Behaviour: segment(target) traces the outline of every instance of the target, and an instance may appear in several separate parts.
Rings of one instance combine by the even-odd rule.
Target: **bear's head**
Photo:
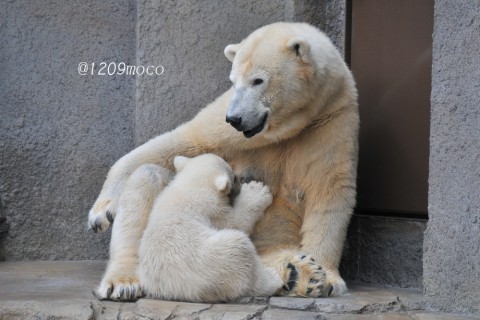
[[[325,111],[325,107],[335,94],[340,91],[346,77],[353,85],[353,79],[341,56],[327,36],[316,28],[304,23],[276,23],[262,27],[255,31],[240,43],[228,45],[224,51],[225,55],[232,63],[230,78],[235,89],[226,114],[226,121],[239,131],[243,132],[245,137],[250,138],[258,134],[269,140],[282,140],[297,134]]]
[[[174,166],[177,172],[175,180],[187,181],[190,188],[198,190],[201,188],[205,189],[206,188],[217,191],[220,195],[225,196],[229,194],[234,182],[234,174],[232,169],[225,160],[218,156],[213,154],[205,154],[192,158],[181,156],[176,156],[174,159]]]

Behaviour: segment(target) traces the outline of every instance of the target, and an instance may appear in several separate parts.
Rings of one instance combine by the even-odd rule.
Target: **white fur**
[[[233,173],[227,163],[219,157],[211,154],[205,154],[192,159],[175,157],[175,168],[180,170],[172,182],[168,185],[155,202],[148,224],[140,243],[139,252],[140,262],[138,272],[142,289],[147,296],[163,299],[198,302],[215,302],[226,301],[247,295],[271,295],[281,288],[282,282],[278,274],[272,269],[267,269],[260,261],[253,244],[247,234],[272,200],[267,187],[258,182],[251,182],[243,185],[238,199],[232,208],[229,204],[228,193],[229,187],[233,182]]]
[[[138,265],[137,246],[157,194],[162,194],[164,182],[169,180],[174,167],[174,158],[178,155],[193,157],[206,153],[214,153],[226,159],[238,176],[247,176],[263,181],[271,188],[274,200],[252,230],[248,219],[236,218],[236,223],[252,231],[252,239],[263,262],[277,271],[285,283],[289,278],[291,265],[298,271],[298,279],[292,289],[282,294],[289,295],[318,297],[327,295],[331,290],[334,295],[344,294],[347,288],[338,271],[348,224],[355,204],[358,133],[359,123],[356,87],[351,73],[331,41],[315,27],[302,23],[275,23],[258,29],[241,42],[226,47],[225,55],[232,63],[231,79],[232,87],[201,111],[190,121],[145,143],[121,158],[110,170],[101,192],[89,214],[89,223],[95,231],[104,231],[110,224],[107,213],[116,218],[113,226],[110,261],[97,296],[111,299],[108,289],[114,288],[120,293],[137,287],[138,279],[133,271]],[[263,116],[268,115],[265,126],[254,136],[248,139],[224,121],[229,112],[245,121],[245,130],[262,123]],[[146,164],[155,164],[159,166],[155,171],[162,177],[157,181],[149,180],[139,189],[131,180],[144,171]],[[222,281],[228,281],[238,270],[231,270]],[[118,294],[112,298],[125,299],[126,295]],[[260,78],[264,81],[255,86],[255,78]],[[130,194],[138,194],[134,200]],[[122,201],[127,198],[133,201]]]

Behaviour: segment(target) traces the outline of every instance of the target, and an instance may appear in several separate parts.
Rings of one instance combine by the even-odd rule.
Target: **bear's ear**
[[[225,194],[226,194],[230,193],[231,187],[231,182],[229,176],[226,174],[221,174],[215,178],[215,186],[218,190],[219,191]]]
[[[229,61],[232,62],[233,62],[235,55],[237,52],[240,46],[240,42],[239,44],[231,44],[227,46],[224,50],[224,54]]]
[[[177,172],[181,171],[185,166],[190,159],[190,158],[182,156],[176,156],[174,159],[174,166]]]
[[[304,62],[309,62],[309,59],[310,47],[307,41],[306,41],[302,38],[295,37],[295,38],[290,39],[287,44],[288,48],[292,51]]]

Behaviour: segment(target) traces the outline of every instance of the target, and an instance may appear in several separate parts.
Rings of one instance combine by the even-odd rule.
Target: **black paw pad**
[[[284,290],[289,291],[293,290],[294,286],[295,287],[297,279],[298,279],[298,272],[294,265],[290,263],[288,263],[287,268],[291,269],[290,270],[290,272],[289,277],[287,282],[283,287]]]

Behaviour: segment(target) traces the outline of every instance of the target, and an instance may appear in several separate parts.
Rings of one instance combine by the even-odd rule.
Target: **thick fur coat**
[[[89,222],[94,231],[106,230],[114,218],[109,265],[97,293],[101,298],[128,299],[139,296],[138,277],[135,272],[138,263],[137,244],[142,234],[155,199],[169,180],[174,169],[173,158],[178,155],[193,157],[205,153],[213,153],[225,159],[242,181],[259,180],[269,186],[274,200],[253,229],[251,238],[263,262],[278,272],[285,285],[282,295],[313,296],[341,295],[348,290],[338,271],[347,229],[355,202],[356,188],[357,146],[359,122],[355,84],[351,73],[331,41],[315,27],[300,23],[276,23],[259,28],[241,42],[226,47],[225,54],[232,63],[231,79],[233,87],[215,100],[190,121],[169,132],[156,137],[122,157],[111,169],[100,194],[89,214]],[[142,188],[132,182],[136,174],[151,163],[160,166],[163,172],[151,186]],[[138,203],[122,203],[122,196],[132,188],[136,188]],[[326,278],[317,272],[321,268],[326,272]]]
[[[231,206],[229,196],[234,180],[233,171],[227,163],[216,155],[206,154],[191,159],[180,156],[173,159],[177,174],[156,200],[147,225],[140,242],[138,273],[142,289],[147,296],[161,299],[212,303],[232,300],[244,296],[271,296],[282,287],[283,283],[276,271],[271,268],[266,268],[260,260],[248,235],[252,230],[255,223],[263,214],[265,209],[272,203],[272,197],[268,188],[261,183],[253,181],[241,186],[240,192]]]

